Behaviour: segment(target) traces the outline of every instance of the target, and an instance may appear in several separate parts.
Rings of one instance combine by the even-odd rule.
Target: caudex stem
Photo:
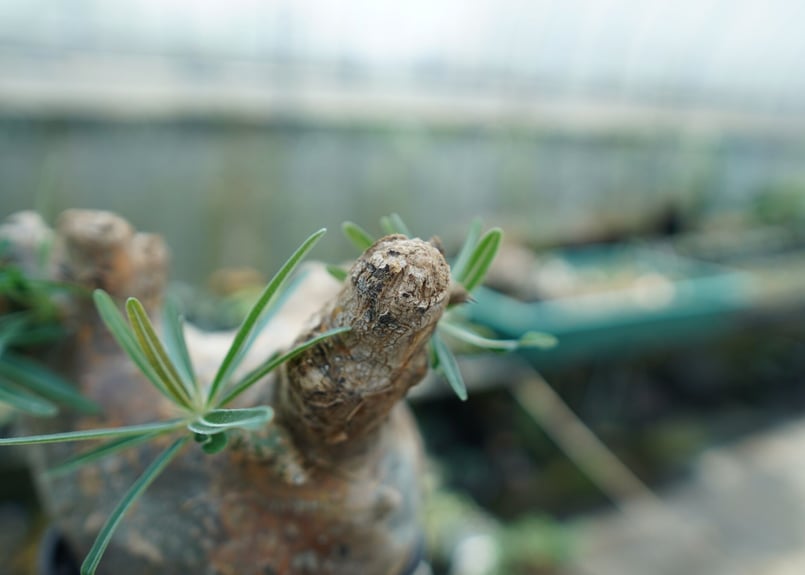
[[[310,331],[300,336],[300,341],[311,338],[311,334],[346,326],[351,327],[349,331],[323,341],[284,365],[274,401],[277,418],[291,433],[300,450],[330,457],[343,456],[354,450],[362,452],[365,443],[412,386],[422,379],[428,368],[427,343],[448,303],[450,283],[449,268],[439,250],[428,242],[391,234],[374,243],[353,266],[339,295],[319,313]]]

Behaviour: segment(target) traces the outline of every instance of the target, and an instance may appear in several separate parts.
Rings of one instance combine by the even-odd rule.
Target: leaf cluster
[[[19,266],[11,262],[7,254],[9,245],[6,241],[0,244],[0,310],[4,313],[0,319],[0,403],[8,405],[18,411],[33,416],[50,416],[57,413],[59,405],[90,413],[99,410],[96,405],[79,394],[71,384],[55,373],[27,357],[26,352],[42,345],[54,342],[66,335],[66,329],[59,323],[58,310],[53,298],[59,292],[78,289],[66,284],[33,278]]]

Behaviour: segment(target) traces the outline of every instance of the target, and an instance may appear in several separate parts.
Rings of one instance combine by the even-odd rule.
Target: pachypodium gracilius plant
[[[233,377],[277,301],[288,278],[325,233],[323,228],[307,238],[269,282],[242,323],[212,381],[205,385],[197,379],[184,337],[183,322],[174,306],[166,304],[163,320],[165,342],[161,341],[141,302],[132,296],[125,303],[128,324],[113,299],[103,290],[96,290],[93,295],[97,311],[117,342],[155,389],[172,403],[181,416],[175,419],[137,425],[0,439],[0,446],[23,445],[98,440],[107,440],[98,446],[68,459],[47,472],[53,475],[63,474],[100,459],[169,434],[178,436],[147,468],[125,494],[104,525],[81,567],[82,575],[94,574],[116,528],[127,511],[186,444],[192,439],[209,455],[226,448],[229,431],[238,430],[255,430],[268,424],[273,418],[273,409],[267,405],[244,408],[228,408],[229,404],[279,366],[325,339],[349,329],[344,327],[326,331],[282,354],[275,354],[243,376]],[[59,396],[80,408],[93,405],[60,380],[46,388],[24,373],[17,379],[52,395],[59,389],[67,389]],[[36,415],[53,414],[49,404],[22,390],[10,397],[10,405],[26,407]],[[0,366],[0,374],[21,365],[31,370],[42,370],[28,360],[6,356]]]

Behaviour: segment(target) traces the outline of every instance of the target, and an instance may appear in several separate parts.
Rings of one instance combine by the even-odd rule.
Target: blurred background
[[[36,208],[51,224],[65,208],[113,209],[139,228],[163,234],[172,252],[172,277],[199,324],[218,329],[237,323],[236,292],[268,277],[300,241],[319,226],[331,228],[330,240],[317,247],[316,257],[335,262],[356,255],[336,230],[349,219],[377,234],[379,217],[397,211],[418,236],[439,235],[453,254],[474,216],[505,229],[506,243],[486,287],[468,311],[473,321],[511,338],[535,329],[556,334],[561,344],[551,351],[463,361],[472,399],[464,405],[430,385],[413,400],[434,462],[427,532],[435,572],[455,574],[777,574],[805,572],[805,419],[805,37],[800,33],[805,6],[792,1],[507,0],[378,2],[154,0],[7,0],[0,5],[0,216]],[[0,524],[34,524],[13,488],[5,490]]]

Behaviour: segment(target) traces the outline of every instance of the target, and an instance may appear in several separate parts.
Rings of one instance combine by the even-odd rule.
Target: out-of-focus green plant
[[[190,440],[195,440],[207,454],[217,453],[226,447],[229,432],[236,430],[253,430],[265,425],[273,419],[272,407],[266,405],[248,408],[230,408],[226,406],[280,365],[321,341],[350,328],[340,328],[326,331],[282,354],[277,353],[243,376],[235,378],[234,374],[254,342],[257,334],[265,324],[264,318],[276,304],[287,279],[305,256],[326,232],[322,229],[309,237],[286,262],[264,289],[239,328],[227,353],[209,385],[203,385],[196,376],[183,335],[182,320],[173,308],[166,307],[163,341],[158,336],[141,303],[135,298],[129,298],[125,304],[128,323],[110,296],[102,290],[95,290],[94,300],[100,316],[118,343],[145,376],[152,386],[177,407],[182,416],[176,419],[132,426],[77,431],[45,435],[0,439],[0,445],[21,445],[105,439],[105,443],[71,458],[49,472],[58,474],[68,472],[88,463],[168,434],[176,434],[177,438],[150,465],[128,490],[107,520],[81,567],[82,575],[94,574],[116,528],[129,508]]]
[[[7,255],[9,244],[5,242],[0,245],[0,314],[0,372],[0,402],[18,411],[35,416],[48,416],[56,414],[59,404],[85,412],[95,412],[99,409],[95,404],[79,394],[71,384],[58,375],[26,356],[26,351],[58,340],[67,334],[59,319],[59,312],[54,300],[55,295],[66,290],[78,290],[74,286],[30,277],[21,267],[11,262]]]
[[[476,218],[471,225],[461,248],[451,265],[452,296],[446,312],[441,319],[429,343],[431,367],[442,374],[458,397],[463,401],[467,399],[467,391],[454,354],[447,344],[447,340],[488,351],[505,352],[523,348],[538,348],[547,349],[556,345],[557,339],[548,333],[529,332],[517,340],[503,340],[484,337],[479,329],[463,319],[456,309],[461,304],[472,301],[472,292],[482,284],[500,246],[503,234],[501,228],[493,228],[483,232],[482,222]],[[345,236],[362,252],[375,243],[375,237],[354,222],[345,222],[342,227]],[[412,237],[408,227],[397,213],[381,218],[380,225],[386,234],[399,234]],[[328,269],[333,276],[342,281],[346,276],[345,270],[331,265]]]
[[[501,528],[494,534],[500,550],[499,559],[500,563],[498,572],[514,575],[547,572],[552,572],[568,562],[572,557],[575,541],[574,533],[566,526],[548,517],[542,516],[529,516]]]
[[[0,402],[5,404],[18,411],[34,416],[50,416],[57,413],[59,404],[87,413],[98,412],[98,406],[78,393],[70,383],[57,374],[24,355],[23,350],[33,345],[37,345],[61,337],[63,333],[54,326],[34,324],[26,312],[18,312],[0,317]]]
[[[451,572],[464,573],[468,567],[472,573],[488,575],[503,573],[510,575],[523,575],[535,573],[552,573],[572,559],[576,544],[576,537],[572,528],[547,516],[527,515],[509,524],[502,524],[466,495],[440,486],[434,490],[425,502],[425,532],[429,551],[435,563],[449,565]]]
[[[789,226],[793,228],[805,221],[805,182],[799,181],[787,181],[767,185],[757,193],[750,207],[751,215],[760,223],[767,225]]]

